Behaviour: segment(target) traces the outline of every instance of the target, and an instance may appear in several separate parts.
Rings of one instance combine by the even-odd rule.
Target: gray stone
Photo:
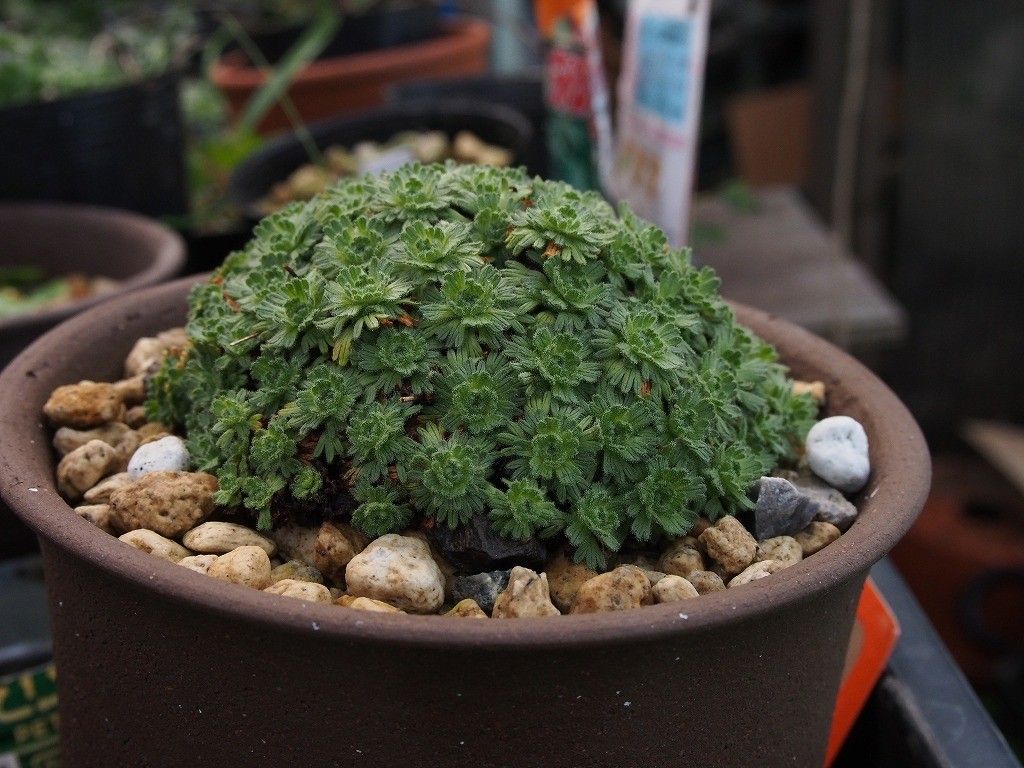
[[[510,570],[498,570],[464,576],[457,576],[453,579],[451,591],[453,600],[457,603],[466,599],[472,599],[488,614],[492,613],[495,599],[507,586],[509,580]]]
[[[805,444],[807,462],[813,472],[833,487],[847,493],[854,493],[864,488],[870,473],[870,466],[867,435],[859,422],[849,416],[832,416],[817,422],[808,433]]]
[[[763,477],[759,480],[757,501],[754,512],[755,528],[755,536],[759,541],[782,535],[791,535],[803,530],[814,518],[818,511],[818,504],[787,479],[779,477]]]
[[[783,471],[778,474],[793,483],[799,491],[811,499],[818,507],[814,520],[831,523],[844,532],[852,525],[858,514],[858,508],[840,492],[812,474],[808,472],[799,473],[791,471]]]

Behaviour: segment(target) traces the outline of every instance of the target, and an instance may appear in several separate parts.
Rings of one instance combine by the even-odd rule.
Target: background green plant
[[[153,383],[149,412],[153,418],[185,427],[194,463],[220,477],[219,503],[251,510],[262,529],[299,509],[329,515],[352,509],[352,523],[371,535],[402,529],[422,517],[455,528],[482,512],[500,534],[514,538],[566,536],[579,560],[597,568],[628,539],[643,543],[686,533],[700,514],[712,518],[752,506],[747,493],[758,477],[789,457],[815,415],[812,399],[795,395],[773,349],[735,321],[710,270],[693,268],[688,251],[670,248],[662,232],[622,207],[618,213],[597,195],[507,169],[412,165],[380,177],[349,180],[307,204],[295,204],[261,221],[246,249],[231,255],[213,278],[193,290],[188,330],[194,346],[183,359],[168,359]]]

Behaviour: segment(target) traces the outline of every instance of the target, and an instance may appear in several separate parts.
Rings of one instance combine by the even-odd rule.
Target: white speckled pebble
[[[821,420],[809,430],[806,441],[806,454],[808,463],[813,472],[832,486],[847,493],[854,493],[864,487],[870,473],[867,435],[859,422],[849,416],[835,416]]]
[[[157,471],[187,471],[190,463],[190,456],[183,440],[176,436],[168,436],[140,446],[132,456],[128,466],[128,473],[131,479],[136,479],[147,473]]]

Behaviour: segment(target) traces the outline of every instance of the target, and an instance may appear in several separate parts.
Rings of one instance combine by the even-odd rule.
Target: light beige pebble
[[[117,451],[108,444],[100,440],[92,440],[69,453],[59,462],[56,473],[58,489],[66,499],[75,500],[80,499],[84,492],[92,488],[116,466],[118,459]]]
[[[274,556],[277,548],[275,543],[248,527],[228,522],[211,521],[203,523],[185,533],[181,542],[193,551],[205,554],[224,554],[242,546],[257,546],[265,550],[269,556]]]
[[[513,162],[513,155],[509,150],[492,145],[488,145],[478,153],[476,164],[481,165],[500,167],[508,167]]]
[[[81,505],[75,508],[75,512],[81,517],[94,525],[109,534],[114,534],[115,530],[112,523],[112,517],[109,505],[104,503],[98,504]]]
[[[347,524],[327,521],[321,525],[313,544],[312,564],[328,579],[338,584],[344,584],[346,569],[350,561],[365,548],[368,542],[366,537]]]
[[[297,599],[320,603],[332,603],[331,591],[324,585],[306,581],[288,579],[284,579],[266,587],[263,591],[269,593]]]
[[[123,413],[124,407],[123,401],[112,384],[83,381],[77,384],[65,385],[55,389],[45,404],[43,410],[48,419],[56,426],[66,426],[82,429],[99,426],[109,422],[118,421]]]
[[[106,443],[112,447],[117,447],[133,430],[125,423],[113,421],[91,429],[81,430],[68,427],[62,427],[56,430],[52,443],[56,451],[63,456],[93,440],[99,440]]]
[[[545,571],[549,588],[551,602],[562,612],[567,612],[570,608],[581,585],[599,574],[583,564],[575,563],[563,553],[547,564]]]
[[[669,574],[659,571],[641,567],[641,570],[648,579],[652,586],[652,587],[661,580],[665,578]]]
[[[451,610],[447,611],[444,615],[449,617],[470,618],[489,618],[487,614],[483,610],[472,598],[465,598],[457,603]]]
[[[403,536],[418,538],[426,543],[430,550],[432,557],[444,576],[445,580],[445,597],[449,599],[452,595],[452,591],[456,574],[456,569],[443,557],[438,549],[435,545],[426,535],[423,531],[416,529],[406,529],[400,533]]]
[[[111,492],[109,502],[119,529],[128,531],[140,528],[148,528],[168,537],[176,538],[194,527],[214,510],[214,493],[218,487],[217,480],[214,476],[204,473],[157,471],[145,474],[130,484]]]
[[[109,475],[98,482],[86,491],[83,495],[83,500],[88,504],[109,503],[110,497],[114,491],[131,485],[133,481],[126,472],[119,472]]]
[[[613,557],[612,566],[615,567],[622,565],[633,565],[642,569],[647,569],[654,570],[658,568],[659,555],[653,552],[631,551],[632,552],[618,553]]]
[[[732,516],[724,516],[713,525],[705,529],[698,538],[708,555],[729,575],[739,574],[753,561],[756,554],[757,542],[738,519]]]
[[[159,369],[165,355],[169,352],[179,352],[188,345],[187,335],[184,328],[174,328],[163,332],[154,337],[144,337],[137,340],[125,361],[125,378],[130,378],[139,374],[153,374]]]
[[[824,383],[820,381],[814,381],[808,382],[806,381],[794,380],[792,386],[793,393],[797,395],[809,394],[819,405],[823,404],[826,398],[826,388]]]
[[[511,571],[508,583],[503,591],[497,596],[491,616],[496,619],[507,618],[542,617],[560,615],[560,611],[551,601],[547,576],[520,566],[514,566]]]
[[[217,560],[219,556],[212,554],[202,554],[183,558],[177,564],[204,575],[208,574],[210,568]]]
[[[170,351],[177,353],[187,348],[190,344],[188,337],[186,327],[179,326],[167,329],[157,334],[157,340],[161,342]]]
[[[343,575],[348,594],[354,597],[367,597],[384,601],[410,613],[433,613],[442,605],[444,597],[444,576],[431,555],[430,548],[421,539],[393,534],[387,534],[370,543],[349,561]]]
[[[148,418],[145,405],[136,405],[126,409],[124,423],[134,429],[141,427],[148,422]]]
[[[117,454],[117,461],[113,469],[116,473],[126,472],[131,459],[134,454],[141,444],[141,439],[136,431],[130,429],[114,447]]]
[[[786,567],[773,560],[765,560],[763,561],[755,562],[728,582],[728,587],[731,588],[742,586],[751,582],[762,579]]]
[[[576,614],[628,610],[653,603],[651,582],[639,567],[628,565],[622,565],[609,572],[594,577],[581,585],[571,608],[570,612]]]
[[[136,430],[139,437],[139,446],[145,445],[154,442],[170,435],[170,431],[166,426],[159,422],[146,422]]]
[[[167,347],[154,337],[142,337],[135,342],[125,361],[124,372],[126,379],[140,374],[154,373],[159,367]]]
[[[320,528],[303,526],[292,523],[288,523],[272,531],[269,535],[274,540],[282,554],[290,559],[299,561],[308,565],[315,567],[315,552],[316,542]]]
[[[131,484],[133,482],[127,472],[119,472],[103,479],[84,493],[83,500],[89,504],[104,504],[109,502],[109,498],[113,491]]]
[[[388,613],[405,613],[404,611],[388,603],[376,599],[359,596],[342,595],[335,600],[335,604],[340,606],[369,612]]]
[[[487,145],[478,137],[474,134],[468,131],[459,131],[455,136],[452,145],[452,152],[456,159],[465,162],[476,162],[481,153],[486,151]]]
[[[113,383],[115,390],[126,406],[134,406],[143,402],[146,397],[146,376],[142,373]]]
[[[287,579],[322,584],[324,583],[324,579],[321,573],[314,567],[297,560],[289,560],[287,562],[274,566],[271,572],[271,580],[272,584]]]
[[[802,549],[798,541],[793,537],[784,535],[766,539],[758,544],[756,561],[774,560],[782,567],[789,567],[801,561],[803,557]]]
[[[208,575],[214,578],[249,587],[262,590],[270,585],[271,566],[269,557],[264,549],[256,546],[242,546],[218,557],[208,570]]]
[[[701,595],[719,591],[725,590],[726,586],[724,581],[720,575],[711,571],[703,570],[705,571],[693,571],[686,578]]]
[[[805,558],[819,551],[829,544],[837,540],[842,533],[834,524],[816,521],[811,523],[802,531],[796,534],[794,538],[799,544]]]
[[[136,529],[120,536],[119,540],[148,554],[176,563],[192,554],[187,549],[176,542],[148,529]]]
[[[692,583],[685,578],[677,575],[667,575],[654,584],[652,590],[655,602],[660,603],[674,602],[699,596],[698,592]]]
[[[726,571],[726,569],[716,562],[712,561],[708,569],[712,573],[716,575],[725,582],[732,578],[733,574]]]
[[[686,536],[675,540],[664,551],[658,561],[657,569],[667,574],[686,577],[693,571],[706,569],[703,558],[696,546],[697,542],[693,537]]]
[[[693,526],[688,536],[683,538],[693,538],[698,541],[701,533],[712,525],[709,519],[703,516],[699,516]]]

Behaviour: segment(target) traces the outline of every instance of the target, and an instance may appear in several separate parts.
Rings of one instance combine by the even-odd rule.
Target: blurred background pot
[[[189,209],[184,159],[184,136],[179,104],[178,75],[170,74],[106,90],[94,91],[48,101],[38,101],[0,109],[0,167],[3,171],[0,199],[27,201],[40,200],[94,204],[125,209],[156,216],[183,214]]]
[[[491,31],[489,23],[471,19],[460,19],[442,24],[435,34],[424,39],[397,45],[385,45],[389,41],[393,42],[395,33],[386,21],[368,30],[368,34],[383,34],[387,39],[371,45],[364,40],[361,51],[321,57],[300,70],[287,91],[303,121],[313,121],[382,104],[390,86],[409,80],[450,76],[481,74],[487,70]],[[210,73],[211,80],[227,98],[232,114],[236,116],[242,112],[255,92],[267,82],[267,70],[253,65],[240,49],[227,53],[215,62]],[[291,123],[279,107],[274,107],[259,124],[260,131],[269,132],[289,127]],[[351,21],[347,19],[342,26],[343,31]],[[417,20],[417,29],[422,29],[422,24]]]
[[[400,133],[410,131],[441,131],[451,138],[461,131],[469,131],[485,142],[510,150],[515,164],[523,163],[531,151],[534,133],[529,120],[520,113],[509,107],[464,99],[436,99],[429,102],[387,105],[354,116],[337,118],[309,126],[309,134],[318,148],[324,150],[333,145],[349,148],[363,141],[385,142]],[[274,141],[249,156],[236,169],[229,184],[229,193],[233,201],[254,220],[263,217],[257,205],[276,183],[283,181],[295,170],[310,162],[310,157],[299,138],[293,134]]]
[[[544,100],[542,76],[538,71],[517,75],[490,75],[411,82],[397,85],[391,89],[389,96],[391,102],[401,104],[416,104],[427,110],[439,100],[456,99],[481,104],[499,104],[522,113],[534,129],[536,136],[541,137],[546,136],[547,109]],[[545,142],[541,140],[532,140],[528,145],[519,161],[526,165],[529,172],[547,178],[548,159]]]
[[[758,584],[635,611],[536,619],[461,621],[448,618],[376,614],[289,600],[219,582],[123,545],[71,512],[54,488],[54,460],[39,412],[51,389],[73,380],[117,378],[133,341],[184,321],[189,279],[112,301],[81,315],[35,342],[0,377],[0,403],[21,402],[0,421],[0,495],[42,538],[60,686],[62,765],[72,768],[93,765],[99,753],[109,765],[135,765],[142,753],[153,766],[216,764],[329,765],[344,761],[464,768],[549,765],[553,754],[571,754],[574,766],[822,766],[822,761],[856,606],[867,571],[909,528],[924,502],[930,475],[927,447],[913,419],[888,388],[858,362],[803,330],[742,307],[738,318],[775,345],[797,376],[826,382],[831,412],[848,414],[863,422],[871,441],[872,480],[859,496],[860,518],[836,543]],[[340,724],[311,737],[310,722]]]
[[[185,262],[185,247],[181,237],[165,226],[136,214],[86,206],[6,203],[0,205],[0,268],[32,266],[53,277],[75,273],[91,277],[105,277],[117,281],[107,293],[84,298],[52,308],[0,318],[0,369],[37,337],[67,318],[90,306],[135,289],[160,283],[178,275]],[[25,552],[34,547],[34,538],[0,502],[0,559]],[[88,354],[94,354],[93,340],[82,336],[73,343]],[[20,401],[13,399],[5,407],[12,408]]]

